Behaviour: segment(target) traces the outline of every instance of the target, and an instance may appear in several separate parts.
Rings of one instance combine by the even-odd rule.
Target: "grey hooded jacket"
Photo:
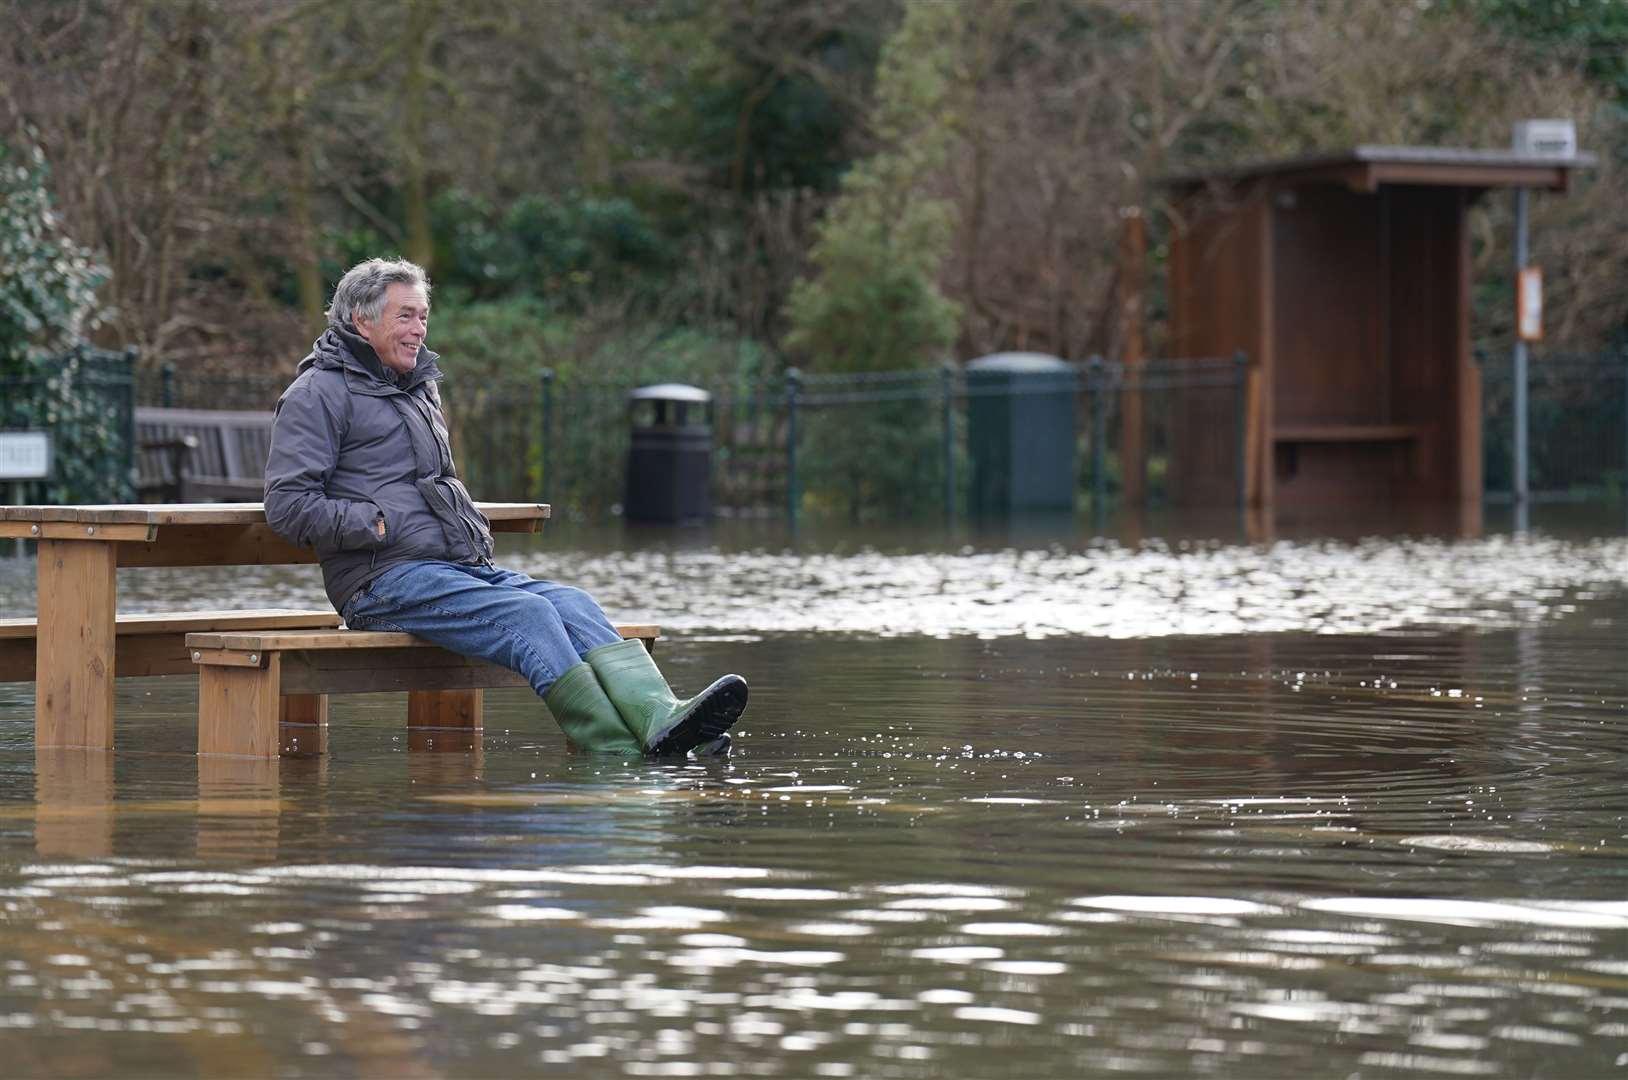
[[[339,612],[356,590],[387,567],[404,561],[430,559],[467,563],[490,563],[493,547],[488,520],[477,510],[455,470],[436,383],[441,378],[436,355],[421,347],[415,369],[399,380],[384,367],[368,343],[349,329],[329,326],[298,366],[298,375],[277,403],[265,476],[265,510],[270,527],[296,545],[314,547],[321,563],[326,593]]]

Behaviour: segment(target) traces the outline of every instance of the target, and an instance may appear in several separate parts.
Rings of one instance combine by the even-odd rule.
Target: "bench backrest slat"
[[[195,475],[251,480],[263,478],[273,416],[272,412],[185,409],[143,406],[134,410],[138,443],[168,441],[191,435],[199,444],[190,457],[189,469]]]

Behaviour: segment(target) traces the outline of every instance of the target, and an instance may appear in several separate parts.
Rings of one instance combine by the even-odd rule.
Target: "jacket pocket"
[[[476,552],[482,558],[490,558],[494,548],[493,540],[487,520],[475,507],[472,499],[467,490],[457,477],[445,477],[441,481],[449,490],[457,514],[467,529]]]
[[[326,542],[313,545],[319,555],[351,551],[377,550],[385,545],[386,539],[379,536],[377,526],[384,514],[379,506],[370,501],[350,501],[345,503],[337,521],[334,534]]]

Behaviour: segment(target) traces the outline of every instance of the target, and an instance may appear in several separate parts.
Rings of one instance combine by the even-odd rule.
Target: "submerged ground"
[[[1348,525],[1253,541],[1227,526],[1171,525],[1155,541],[1052,532],[779,535],[767,526],[677,534],[562,529],[506,552],[512,565],[593,588],[618,618],[657,617],[670,633],[657,654],[681,691],[728,667],[749,677],[754,696],[732,759],[707,763],[624,763],[573,754],[529,693],[491,692],[482,745],[408,748],[399,696],[337,699],[330,759],[250,767],[193,757],[194,687],[184,679],[121,682],[115,755],[35,754],[30,686],[0,686],[0,1051],[10,1076],[1087,1076],[1607,1076],[1628,1072],[1628,543],[1615,519],[1539,517],[1532,532],[1456,537]],[[310,570],[123,572],[124,608],[322,603]],[[0,615],[32,610],[30,567],[0,563]]]

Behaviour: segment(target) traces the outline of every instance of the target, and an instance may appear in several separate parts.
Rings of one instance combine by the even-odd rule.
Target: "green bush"
[[[0,140],[0,373],[23,375],[30,360],[37,361],[78,344],[96,320],[96,291],[107,279],[107,270],[87,251],[66,234],[54,210],[47,183],[49,171],[41,149],[29,145],[19,151]]]
[[[77,349],[60,356],[35,355],[19,360],[3,377],[4,393],[0,395],[0,429],[49,431],[53,442],[53,475],[49,480],[32,485],[31,500],[47,503],[100,503],[130,501],[134,496],[129,424],[133,408],[131,356]]]
[[[889,400],[811,410],[804,424],[806,431],[800,449],[800,482],[803,508],[818,516],[843,517],[854,524],[873,519],[928,519],[943,513],[944,449],[940,403],[932,397],[915,400]]]

